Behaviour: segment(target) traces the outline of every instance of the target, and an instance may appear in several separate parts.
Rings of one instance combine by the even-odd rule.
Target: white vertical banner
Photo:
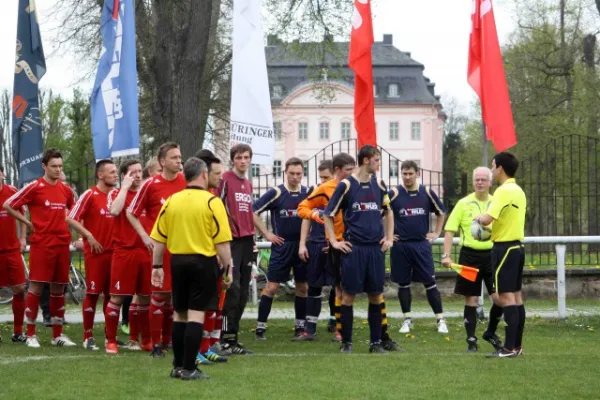
[[[261,22],[261,0],[234,0],[233,33],[232,84],[230,123],[230,147],[242,142],[250,145],[253,151],[253,164],[272,165],[275,146],[272,115],[265,52]]]

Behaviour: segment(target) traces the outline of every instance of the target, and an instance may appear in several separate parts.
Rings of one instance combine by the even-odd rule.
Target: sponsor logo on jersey
[[[354,212],[371,211],[379,211],[378,203],[374,202],[356,202],[352,204],[352,208]]]
[[[426,215],[426,212],[424,208],[403,208],[399,210],[399,215],[404,217],[405,216],[419,216]]]

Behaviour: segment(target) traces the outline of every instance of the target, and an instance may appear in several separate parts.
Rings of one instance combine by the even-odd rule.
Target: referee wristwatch
[[[161,265],[155,264],[157,265],[153,265],[153,269],[161,269],[164,267]]]
[[[450,257],[450,254],[444,253],[441,255],[442,260],[444,258]]]

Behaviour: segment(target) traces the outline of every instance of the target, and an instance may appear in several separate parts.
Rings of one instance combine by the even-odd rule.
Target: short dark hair
[[[140,164],[141,166],[141,162],[139,160],[135,159],[129,159],[131,160],[127,160],[120,164],[119,172],[121,176],[127,174],[129,167],[133,166],[131,165]]]
[[[98,179],[98,175],[104,166],[104,165],[113,164],[115,163],[112,160],[108,159],[104,159],[97,162],[95,168],[95,175],[96,179]]]
[[[329,170],[332,174],[333,172],[333,164],[332,160],[324,160],[319,164],[318,171],[320,171]]]
[[[419,167],[415,161],[411,160],[406,160],[401,163],[401,171],[407,169],[414,169],[418,174],[419,170]]]
[[[514,177],[518,169],[519,162],[515,155],[509,152],[501,152],[494,155],[493,159],[497,168],[502,167],[507,176],[510,178]]]
[[[355,166],[356,162],[354,158],[348,154],[346,153],[338,153],[333,157],[332,161],[334,172],[336,168],[337,168],[341,169],[349,165]]]
[[[169,150],[174,149],[178,149],[179,147],[178,143],[172,142],[166,142],[161,145],[158,150],[157,158],[158,160],[163,159],[165,158]]]
[[[230,158],[232,162],[237,154],[242,154],[246,152],[249,152],[251,159],[253,155],[252,149],[249,145],[241,143],[234,146],[230,149]]]
[[[43,153],[42,160],[42,164],[47,165],[51,159],[58,158],[63,159],[62,155],[61,154],[57,149],[53,148],[49,148]]]
[[[205,157],[215,157],[215,155],[211,150],[205,149],[199,149],[194,155],[195,158],[203,159],[201,158]]]
[[[290,166],[295,166],[297,165],[304,166],[304,162],[299,158],[295,157],[292,157],[286,161],[284,171],[287,171]]]
[[[367,158],[371,158],[375,156],[375,155],[379,155],[381,154],[377,147],[370,145],[365,145],[360,149],[357,157],[358,159],[358,165],[360,166],[364,164],[364,159]]]
[[[203,171],[207,171],[207,167],[204,161],[200,159],[195,157],[191,157],[184,163],[183,170],[184,175],[187,182],[191,182],[199,177]]]

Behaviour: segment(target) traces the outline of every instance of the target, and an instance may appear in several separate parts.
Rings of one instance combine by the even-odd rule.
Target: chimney
[[[386,45],[390,45],[391,47],[393,40],[393,35],[391,34],[384,34],[383,37],[383,44]]]
[[[267,46],[276,46],[280,44],[281,42],[277,35],[273,34],[271,34],[267,36]]]

